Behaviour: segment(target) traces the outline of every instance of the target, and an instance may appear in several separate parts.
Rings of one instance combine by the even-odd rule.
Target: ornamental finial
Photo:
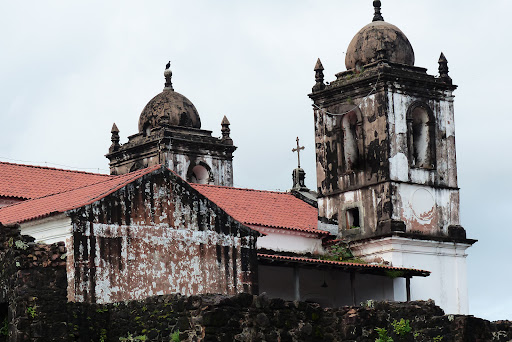
[[[164,90],[174,90],[172,84],[171,77],[172,79],[172,72],[170,69],[170,61],[166,64],[166,68],[164,72],[164,76],[166,80]]]
[[[322,64],[320,60],[320,58],[318,58],[314,69],[315,73],[315,82],[316,82],[312,90],[314,92],[322,90],[325,88],[323,71],[324,69]]]
[[[375,0],[374,2],[373,0],[374,11],[375,9],[373,20],[373,22],[378,21],[384,21],[384,19],[381,14],[381,1],[379,0]]]
[[[111,139],[112,143],[109,149],[109,154],[118,150],[120,146],[119,141],[120,141],[119,134],[119,130],[116,125],[115,123],[114,123],[111,130]]]
[[[440,80],[446,83],[451,84],[452,84],[452,80],[449,74],[448,62],[443,52],[442,54],[442,51],[440,57],[438,61],[439,65],[439,76]]]
[[[221,130],[222,136],[221,141],[226,144],[231,145],[233,145],[233,141],[230,136],[230,127],[229,129],[230,123],[226,116],[224,116],[221,123]]]

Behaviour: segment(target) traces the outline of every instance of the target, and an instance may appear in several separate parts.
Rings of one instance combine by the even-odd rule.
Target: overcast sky
[[[318,57],[322,60],[327,81],[333,80],[335,73],[345,70],[344,53],[355,33],[373,18],[372,0],[206,1],[4,1],[0,3],[0,161],[22,162],[108,173],[106,154],[110,145],[110,131],[113,121],[120,128],[121,144],[137,131],[138,117],[146,103],[164,88],[164,65],[171,59],[174,89],[189,98],[195,105],[201,117],[202,127],[220,137],[220,123],[224,114],[230,120],[233,140],[238,147],[234,160],[235,186],[261,189],[284,190],[291,188],[291,173],[297,158],[291,151],[298,135],[305,148],[302,165],[306,172],[306,184],[315,189],[313,110],[308,96],[314,83],[313,68]],[[382,12],[385,20],[397,26],[408,36],[416,55],[416,66],[426,67],[431,74],[437,74],[437,62],[441,50],[447,56],[452,79],[459,87],[455,94],[456,135],[462,222],[470,237],[480,241],[467,251],[470,314],[490,319],[512,319],[511,224],[508,215],[512,209],[510,178],[512,166],[510,156],[512,115],[509,103],[511,69],[507,64],[512,55],[510,21],[512,2],[507,0],[471,1],[425,0],[421,1],[383,0]]]

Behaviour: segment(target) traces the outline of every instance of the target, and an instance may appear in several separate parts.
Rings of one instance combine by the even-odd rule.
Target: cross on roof
[[[298,160],[298,168],[300,168],[300,150],[304,150],[306,148],[303,146],[299,146],[299,139],[297,136],[296,140],[297,144],[297,148],[294,148],[293,147],[292,152],[297,152]]]

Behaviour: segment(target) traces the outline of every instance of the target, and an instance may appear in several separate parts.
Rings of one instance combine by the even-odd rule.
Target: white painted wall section
[[[21,224],[21,234],[31,236],[35,238],[36,242],[40,242],[50,244],[62,241],[65,242],[71,237],[72,231],[72,226],[71,219],[65,214],[58,214],[58,215],[31,221]]]
[[[390,237],[381,239],[368,241],[353,245],[353,253],[359,257],[372,259],[378,257],[389,262],[395,267],[402,267],[426,270],[431,272],[430,277],[412,277],[411,282],[411,300],[425,300],[432,299],[448,314],[468,314],[468,307],[466,251],[471,245],[462,243],[444,242],[429,240],[416,240],[399,237]],[[395,279],[394,284],[395,300],[404,301],[405,279]]]
[[[256,226],[250,226],[250,227],[266,235],[257,238],[257,249],[267,249],[279,252],[310,253],[315,254],[323,254],[324,250],[322,244],[322,240],[315,234],[290,230],[272,228]]]

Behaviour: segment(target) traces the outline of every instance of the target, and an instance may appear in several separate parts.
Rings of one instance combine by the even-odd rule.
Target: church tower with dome
[[[201,123],[199,115],[195,107],[189,99],[174,90],[172,83],[172,74],[169,63],[164,73],[165,79],[165,86],[163,91],[150,100],[141,113],[138,125],[139,132],[128,137],[129,141],[124,144],[120,144],[119,131],[115,123],[112,128],[112,143],[106,156],[109,160],[111,174],[118,175],[159,164],[165,165],[190,183],[209,184],[228,186],[233,186],[233,172],[232,161],[233,153],[236,149],[230,136],[230,124],[225,115],[221,123],[222,138],[212,137],[211,131],[201,129]]]
[[[368,261],[386,262],[395,266],[427,269],[433,272],[429,278],[411,280],[411,299],[433,299],[449,313],[468,313],[466,275],[466,251],[475,241],[466,238],[466,233],[459,223],[459,193],[455,149],[454,98],[453,93],[456,88],[449,75],[447,60],[442,53],[439,59],[439,76],[430,76],[425,68],[414,66],[414,51],[406,35],[397,27],[383,20],[380,1],[374,1],[374,20],[361,29],[351,41],[346,52],[345,65],[347,70],[336,74],[336,79],[329,83],[324,82],[324,69],[319,58],[315,67],[315,83],[310,97],[313,101],[315,125],[319,226],[336,228],[339,237],[349,241],[354,254]],[[402,300],[406,281],[395,278],[395,300]]]

